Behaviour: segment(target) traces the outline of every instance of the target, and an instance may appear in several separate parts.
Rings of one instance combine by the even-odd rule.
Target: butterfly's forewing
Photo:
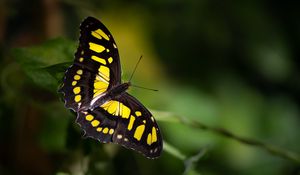
[[[156,122],[151,113],[139,102],[129,94],[125,93],[120,96],[113,99],[94,109],[93,111],[89,110],[85,112],[81,112],[78,114],[77,121],[85,132],[86,136],[91,137],[98,140],[103,143],[110,142],[116,143],[128,148],[135,150],[143,154],[149,158],[155,158],[159,156],[162,150],[162,140],[160,131]]]
[[[82,23],[80,27],[81,31],[80,40],[79,46],[77,51],[75,54],[75,64],[77,64],[87,68],[95,66],[91,71],[95,71],[97,74],[101,73],[99,66],[103,65],[109,68],[110,70],[109,74],[110,78],[109,87],[116,85],[121,83],[121,75],[120,60],[118,51],[117,46],[111,34],[107,28],[98,20],[92,17],[87,17]],[[83,55],[85,58],[81,63],[80,59]]]
[[[87,17],[82,23],[80,27],[80,39],[79,46],[75,55],[74,64],[67,69],[60,92],[64,93],[65,105],[66,107],[76,111],[80,108],[88,109],[91,101],[102,94],[108,91],[112,87],[121,83],[121,75],[119,55],[116,44],[112,36],[106,27],[98,20],[92,17]]]

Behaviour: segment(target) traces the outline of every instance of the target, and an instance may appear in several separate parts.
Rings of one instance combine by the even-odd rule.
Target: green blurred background
[[[33,175],[46,174],[68,175],[101,174],[206,174],[210,175],[223,174],[243,174],[247,175],[266,174],[276,175],[283,174],[300,174],[300,83],[299,79],[300,53],[300,1],[258,0],[233,1],[199,0],[128,0],[104,1],[92,0],[88,1],[74,0],[0,0],[0,7],[0,107],[0,175],[27,174]],[[87,16],[94,16],[103,22],[112,33],[118,45],[123,72],[123,80],[127,81],[140,55],[144,56],[133,79],[133,84],[158,89],[158,93],[135,88],[129,91],[154,113],[161,129],[164,139],[168,144],[161,157],[155,160],[149,160],[137,153],[112,144],[101,144],[91,139],[83,139],[81,130],[75,122],[75,115],[66,109],[57,91],[66,67],[72,63],[78,42],[80,22]],[[222,128],[239,136],[263,142],[275,147],[279,147],[281,152],[288,152],[294,160],[271,154],[264,150],[262,146],[255,147],[227,137],[209,128],[204,130],[182,122],[173,122],[177,115],[191,122],[201,122],[204,126]]]

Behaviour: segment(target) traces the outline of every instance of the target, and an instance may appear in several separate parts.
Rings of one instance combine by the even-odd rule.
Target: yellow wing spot
[[[93,127],[96,127],[101,123],[97,120],[93,120],[91,123]]]
[[[108,110],[107,108],[108,113],[112,114],[116,114],[118,112],[119,102],[115,101],[112,101],[112,102],[108,108]]]
[[[109,81],[106,80],[100,76],[100,74],[99,72],[96,76],[96,80],[95,78],[94,82],[99,82],[97,81],[105,82],[103,83],[109,84]],[[100,68],[97,70],[100,71]]]
[[[111,50],[107,49],[106,48],[106,52],[109,52]]]
[[[104,92],[105,92],[108,87],[108,84],[106,82],[100,81],[95,81],[94,86],[94,93],[93,97],[99,96],[98,95],[103,93]]]
[[[80,57],[79,60],[79,62],[83,62],[84,58],[82,57]]]
[[[107,134],[109,130],[107,127],[105,127],[102,132],[105,134]]]
[[[131,112],[130,108],[124,105],[123,105],[122,109],[121,113],[122,111],[121,115],[122,113],[122,118],[124,118],[128,119],[130,114],[130,110]]]
[[[109,133],[111,136],[114,132],[114,129],[111,128],[109,131]]]
[[[113,101],[109,101],[100,106],[103,108],[106,110],[107,110],[109,106],[110,106]]]
[[[81,95],[76,95],[74,99],[76,103],[77,102],[80,102],[81,100]]]
[[[110,56],[108,59],[109,64],[111,64],[113,60],[112,56],[111,58]]]
[[[119,104],[118,115],[121,115],[122,117],[123,105],[124,107],[123,103],[119,102]]]
[[[105,89],[100,89],[98,90],[94,90],[94,94],[93,97],[95,97],[101,94],[107,90]]]
[[[86,115],[85,119],[88,121],[92,121],[94,118],[94,116],[89,114],[90,115]]]
[[[102,58],[92,55],[91,58],[92,59],[104,65],[106,65],[106,60]]]
[[[117,137],[117,139],[122,139],[123,136],[120,134],[118,134]]]
[[[116,44],[114,43],[113,42],[113,47],[116,48],[117,48]]]
[[[95,38],[102,39],[102,38],[99,33],[95,32],[97,31],[93,31],[92,30],[91,35],[95,37]]]
[[[129,131],[132,129],[135,119],[136,118],[132,115],[131,114],[129,122],[128,127],[127,127]]]
[[[109,84],[109,81],[103,78],[101,74],[100,76],[100,73],[96,75],[96,77],[95,81],[102,81],[108,84]],[[98,71],[100,71],[99,68]]]
[[[79,75],[75,75],[74,78],[76,80],[80,80],[81,77]]]
[[[94,88],[97,89],[105,89],[106,90],[108,86],[109,85],[105,82],[101,81],[98,81],[94,83]]]
[[[149,133],[147,137],[147,144],[150,145],[151,145],[152,141],[151,133]]]
[[[96,29],[98,30],[94,31],[96,33],[100,36],[101,36],[107,40],[109,40],[109,36],[104,33],[101,29]],[[97,38],[96,35],[95,37]],[[94,36],[94,35],[93,34],[93,36]],[[100,38],[100,39],[101,39],[102,38]]]
[[[72,86],[75,86],[77,83],[77,81],[72,81]]]
[[[137,117],[141,116],[142,113],[140,111],[136,111],[135,113]]]
[[[84,53],[83,49],[81,52],[81,55],[85,54]]]
[[[110,71],[108,67],[104,66],[100,66],[99,71],[101,76],[107,81],[109,81],[109,77]]]
[[[102,127],[98,127],[96,130],[98,131],[96,132],[101,132],[102,131]]]
[[[130,109],[122,103],[121,103],[118,101],[110,100],[112,101],[107,102],[100,106],[103,108],[109,113],[116,116],[122,116],[120,117],[124,118],[128,119],[130,114]],[[105,91],[107,89],[108,85],[105,85],[105,90],[102,91]]]
[[[139,141],[140,141],[144,131],[145,127],[145,125],[139,125],[136,129],[134,134],[134,138],[135,138]]]
[[[152,127],[152,143],[156,142],[157,141],[157,137],[156,128],[154,127]]]
[[[81,90],[80,87],[75,87],[73,90],[74,94],[79,94]]]
[[[83,71],[84,70],[80,69],[79,70],[78,69],[76,73],[80,75],[84,74],[83,73]]]
[[[100,53],[104,51],[105,49],[105,47],[101,45],[95,43],[89,42],[89,48],[94,51],[98,53]]]
[[[143,120],[143,123],[146,123],[146,120]]]

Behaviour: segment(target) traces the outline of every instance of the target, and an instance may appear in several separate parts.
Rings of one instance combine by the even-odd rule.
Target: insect
[[[121,73],[120,60],[117,46],[109,30],[99,21],[92,17],[88,17],[81,23],[80,30],[79,46],[75,54],[74,63],[66,70],[62,85],[59,91],[62,93],[65,103],[65,107],[70,109],[77,113],[76,123],[78,123],[83,130],[86,136],[97,140],[103,143],[114,143],[119,144],[127,148],[132,149],[141,153],[148,158],[156,158],[160,156],[162,149],[162,139],[160,131],[154,118],[150,112],[135,98],[126,92],[130,85],[130,82],[121,83]]]

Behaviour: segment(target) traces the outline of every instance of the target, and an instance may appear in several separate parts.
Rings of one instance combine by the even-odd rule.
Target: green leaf
[[[73,118],[72,117],[68,111],[62,106],[60,102],[55,102],[53,103],[48,103],[47,106],[42,106],[43,114],[42,116],[41,129],[38,134],[38,140],[41,147],[45,150],[53,152],[61,152],[65,151],[68,132],[68,125]]]
[[[74,53],[76,49],[76,46],[74,42],[61,38],[50,40],[40,45],[36,46],[21,48],[15,48],[13,51],[13,55],[24,71],[34,82],[37,85],[51,91],[56,91],[61,81],[63,74],[66,69],[72,62],[74,58]]]

